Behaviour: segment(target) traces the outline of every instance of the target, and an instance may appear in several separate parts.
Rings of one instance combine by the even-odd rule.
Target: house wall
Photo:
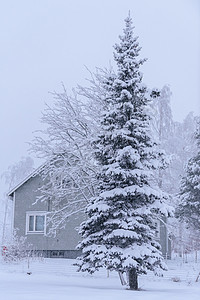
[[[166,218],[163,218],[163,223],[161,220],[160,225],[160,242],[159,240],[161,247],[161,249],[163,257],[167,259],[171,259],[171,242],[168,237],[167,229],[166,224],[167,221]]]
[[[57,235],[55,238],[47,235],[36,233],[30,233],[26,234],[26,212],[35,211],[48,211],[48,207],[47,203],[39,201],[35,204],[32,204],[36,201],[36,197],[40,195],[38,189],[42,186],[43,182],[40,176],[36,175],[35,177],[31,177],[28,181],[23,184],[15,191],[14,216],[14,228],[17,229],[17,234],[20,236],[27,236],[27,242],[33,245],[34,249],[42,251],[45,250],[48,256],[50,256],[49,251],[56,250],[68,250],[64,255],[75,256],[75,249],[77,245],[80,240],[80,237],[76,229],[84,218],[84,216],[80,214],[78,218],[70,217],[66,224],[66,228],[59,230]]]

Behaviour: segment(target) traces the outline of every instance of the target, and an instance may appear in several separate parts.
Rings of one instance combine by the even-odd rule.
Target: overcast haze
[[[162,88],[164,84],[169,84],[173,95],[171,102],[175,121],[181,121],[192,110],[197,116],[200,112],[200,0],[105,0],[72,0],[36,0],[1,1],[0,16],[0,84],[1,96],[0,123],[1,127],[0,136],[1,145],[0,156],[0,173],[6,170],[8,166],[18,161],[23,156],[27,156],[28,143],[33,137],[33,132],[41,127],[39,120],[44,106],[44,102],[51,103],[51,97],[47,92],[52,91],[61,91],[61,81],[65,84],[68,91],[78,84],[85,85],[85,79],[88,75],[84,65],[93,71],[98,67],[105,67],[112,63],[113,49],[113,44],[118,42],[118,37],[122,32],[124,25],[124,19],[130,10],[135,28],[135,34],[139,36],[139,42],[142,48],[141,56],[149,59],[143,68],[144,81],[148,86]]]

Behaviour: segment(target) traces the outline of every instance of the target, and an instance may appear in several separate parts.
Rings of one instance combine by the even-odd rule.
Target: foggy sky
[[[85,80],[88,76],[85,65],[92,71],[97,67],[107,67],[113,61],[113,45],[119,41],[118,37],[122,32],[124,25],[124,20],[130,10],[135,28],[135,34],[139,36],[139,43],[142,48],[141,56],[149,58],[142,70],[144,74],[144,82],[151,88],[155,87],[162,88],[164,84],[169,84],[173,95],[171,101],[174,119],[180,121],[192,110],[197,116],[200,112],[200,1],[196,0],[77,0],[12,0],[1,1],[0,18],[0,97],[1,101],[0,118],[0,173],[6,170],[8,166],[20,160],[21,156],[27,156],[28,143],[33,139],[33,131],[41,128],[40,121],[41,113],[44,109],[44,102],[51,104],[52,100],[49,91],[62,91],[61,82],[63,82],[69,91],[78,84],[85,85]]]

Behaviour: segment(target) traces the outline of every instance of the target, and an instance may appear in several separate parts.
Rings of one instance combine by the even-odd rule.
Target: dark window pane
[[[29,231],[34,231],[34,216],[29,216]]]
[[[44,216],[36,216],[36,218],[35,231],[44,231]]]

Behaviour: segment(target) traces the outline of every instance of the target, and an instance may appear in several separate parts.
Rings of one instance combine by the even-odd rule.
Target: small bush
[[[3,246],[2,249],[2,257],[5,262],[18,262],[29,257],[33,256],[34,251],[33,250],[32,245],[27,243],[26,241],[26,237],[18,237],[16,231],[15,231],[11,240],[7,242],[6,246]]]

